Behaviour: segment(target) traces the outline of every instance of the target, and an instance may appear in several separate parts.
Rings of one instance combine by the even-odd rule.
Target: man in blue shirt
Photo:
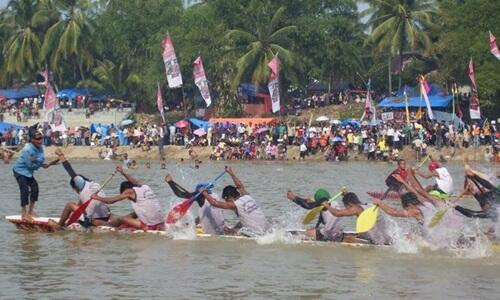
[[[38,198],[39,189],[38,188],[38,184],[34,177],[34,171],[39,169],[40,167],[47,168],[52,165],[56,164],[59,160],[56,160],[48,164],[45,163],[45,158],[42,145],[42,133],[36,132],[32,137],[30,143],[27,143],[21,152],[13,167],[13,172],[19,186],[22,211],[22,217],[28,219],[37,216],[34,212],[34,205]]]

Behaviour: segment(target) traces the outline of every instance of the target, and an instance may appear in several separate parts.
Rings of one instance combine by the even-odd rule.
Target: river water
[[[276,235],[256,242],[213,239],[198,240],[187,237],[173,240],[163,236],[132,234],[61,232],[57,233],[24,232],[1,220],[0,267],[0,299],[7,299],[203,299],[247,298],[252,299],[369,299],[424,299],[500,299],[500,252],[491,251],[487,245],[464,253],[407,249],[403,247],[392,249],[352,248],[343,246],[299,244]],[[300,228],[300,221],[305,211],[286,199],[286,190],[291,189],[301,195],[312,195],[317,187],[324,187],[335,193],[343,184],[367,201],[365,191],[383,189],[385,177],[395,165],[382,163],[351,162],[346,163],[300,163],[290,164],[268,163],[238,163],[232,167],[246,185],[247,189],[261,204],[267,215],[286,228]],[[41,191],[37,211],[40,216],[58,216],[66,201],[76,198],[69,187],[67,175],[60,165],[49,169],[38,171],[36,175]],[[197,170],[187,163],[167,165],[168,170],[181,185],[191,188],[196,182],[209,180],[223,170],[224,163],[204,164]],[[167,171],[154,164],[150,170],[143,166],[130,172],[155,190],[166,210],[177,200],[163,180]],[[18,188],[8,165],[0,165],[1,201],[0,216],[19,214]],[[76,161],[72,164],[78,172],[98,181],[104,180],[113,170],[110,162]],[[462,183],[462,165],[452,164],[447,166],[454,177],[457,190]],[[131,211],[130,203],[125,202],[112,205],[113,212],[119,214]],[[116,175],[106,189],[108,195],[117,193],[121,178]],[[219,193],[223,186],[230,183],[230,178],[226,175],[214,189]],[[493,173],[492,166],[483,165],[482,170]],[[347,220],[347,229],[353,229],[353,220]],[[227,218],[234,220],[232,213],[228,213]]]

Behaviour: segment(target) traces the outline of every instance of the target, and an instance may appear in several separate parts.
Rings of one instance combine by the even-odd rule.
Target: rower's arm
[[[382,201],[376,201],[377,199],[375,200],[374,201],[374,205],[375,204],[386,213],[391,216],[395,217],[399,217],[406,218],[410,217],[410,214],[405,210],[399,210],[392,207],[386,204]]]
[[[416,173],[420,176],[426,179],[433,178],[431,177],[435,176],[432,172],[430,173],[424,173],[417,170]]]
[[[123,175],[126,179],[134,185],[136,186],[140,186],[142,185],[139,180],[138,180],[129,174],[128,174],[124,171],[122,166],[120,165],[119,164],[116,168],[116,171]]]
[[[330,213],[337,217],[345,217],[357,215],[360,212],[354,207],[352,207],[344,209],[338,209],[333,207],[327,202],[323,202],[323,206],[328,209]]]
[[[193,195],[193,193],[188,192],[188,191],[174,181],[170,175],[165,176],[165,180],[172,190],[177,197],[184,198],[191,198]]]
[[[287,193],[287,198],[297,204],[303,208],[307,209],[311,209],[320,206],[318,203],[310,199],[297,196],[293,193],[293,192],[289,191]]]
[[[226,171],[231,177],[235,185],[239,191],[241,195],[245,195],[248,194],[243,184],[239,178],[234,174],[231,167],[226,167]]]
[[[127,199],[134,199],[135,197],[135,193],[134,191],[129,189],[118,195],[114,196],[106,197],[102,197],[96,194],[94,194],[90,197],[93,199],[107,204],[111,204]]]
[[[219,201],[214,198],[205,190],[204,191],[203,189],[202,194],[204,197],[212,206],[223,209],[236,209],[236,207],[234,203],[232,202],[225,202]]]

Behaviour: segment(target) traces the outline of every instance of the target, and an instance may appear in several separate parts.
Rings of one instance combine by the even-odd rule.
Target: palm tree
[[[428,29],[434,26],[432,19],[435,9],[433,0],[374,0],[370,2],[370,7],[365,13],[371,14],[369,23],[372,27],[372,33],[366,42],[374,42],[376,52],[389,51],[391,55],[400,55],[400,69],[402,68],[403,58],[403,52],[419,48],[425,52],[429,51],[431,45],[431,41],[428,33]],[[401,85],[401,71],[399,77],[399,88]]]
[[[47,31],[44,42],[41,49],[41,54],[44,59],[49,61],[52,68],[61,69],[63,60],[69,62],[73,67],[73,76],[76,80],[76,71],[77,67],[83,81],[85,78],[83,70],[89,68],[94,62],[94,58],[90,49],[90,43],[93,30],[91,23],[85,12],[91,5],[90,1],[86,0],[60,0],[58,5],[64,15],[54,24]]]
[[[54,15],[48,12],[45,8],[49,0],[34,1],[32,0],[10,0],[7,6],[7,9],[2,12],[2,22],[1,26],[9,30],[12,34],[5,44],[3,49],[4,59],[5,59],[4,70],[9,77],[17,76],[23,79],[32,78],[40,68],[41,62],[40,57],[40,53],[43,37],[43,32],[45,27],[54,20]]]
[[[232,43],[232,50],[240,51],[244,53],[236,62],[236,73],[233,80],[233,85],[237,86],[243,80],[251,79],[253,83],[258,84],[266,82],[269,75],[269,70],[267,65],[274,55],[278,53],[284,67],[288,67],[292,68],[296,61],[294,54],[289,48],[293,45],[290,35],[298,30],[296,26],[281,26],[284,22],[284,16],[285,8],[281,7],[271,16],[268,15],[266,10],[267,6],[262,5],[260,1],[252,2],[256,5],[250,5],[250,9],[257,12],[256,21],[251,25],[252,29],[247,31],[243,29],[234,29],[227,32],[226,37]]]
[[[87,87],[99,90],[105,90],[111,92],[118,97],[125,97],[130,96],[131,91],[142,83],[141,79],[137,74],[130,72],[129,68],[124,64],[116,65],[112,62],[108,60],[106,60],[97,63],[97,67],[93,70],[92,74],[95,78],[95,80],[90,79],[81,81],[78,84],[79,87]]]

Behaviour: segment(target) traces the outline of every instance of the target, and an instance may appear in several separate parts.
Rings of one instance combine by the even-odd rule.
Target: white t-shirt
[[[241,222],[243,227],[247,229],[256,234],[263,234],[270,229],[270,225],[264,214],[262,210],[254,199],[249,195],[243,195],[237,199],[234,203],[235,203],[240,222]]]
[[[139,187],[132,187],[136,194],[136,200],[132,202],[132,206],[136,214],[140,221],[147,225],[155,225],[159,224],[163,222],[162,211],[161,206],[157,197],[150,187],[146,185],[143,185]]]
[[[199,223],[207,234],[224,234],[224,218],[223,209],[217,208],[213,206],[206,200],[199,210],[199,219],[200,217]],[[211,195],[217,200],[219,200],[215,194]]]

